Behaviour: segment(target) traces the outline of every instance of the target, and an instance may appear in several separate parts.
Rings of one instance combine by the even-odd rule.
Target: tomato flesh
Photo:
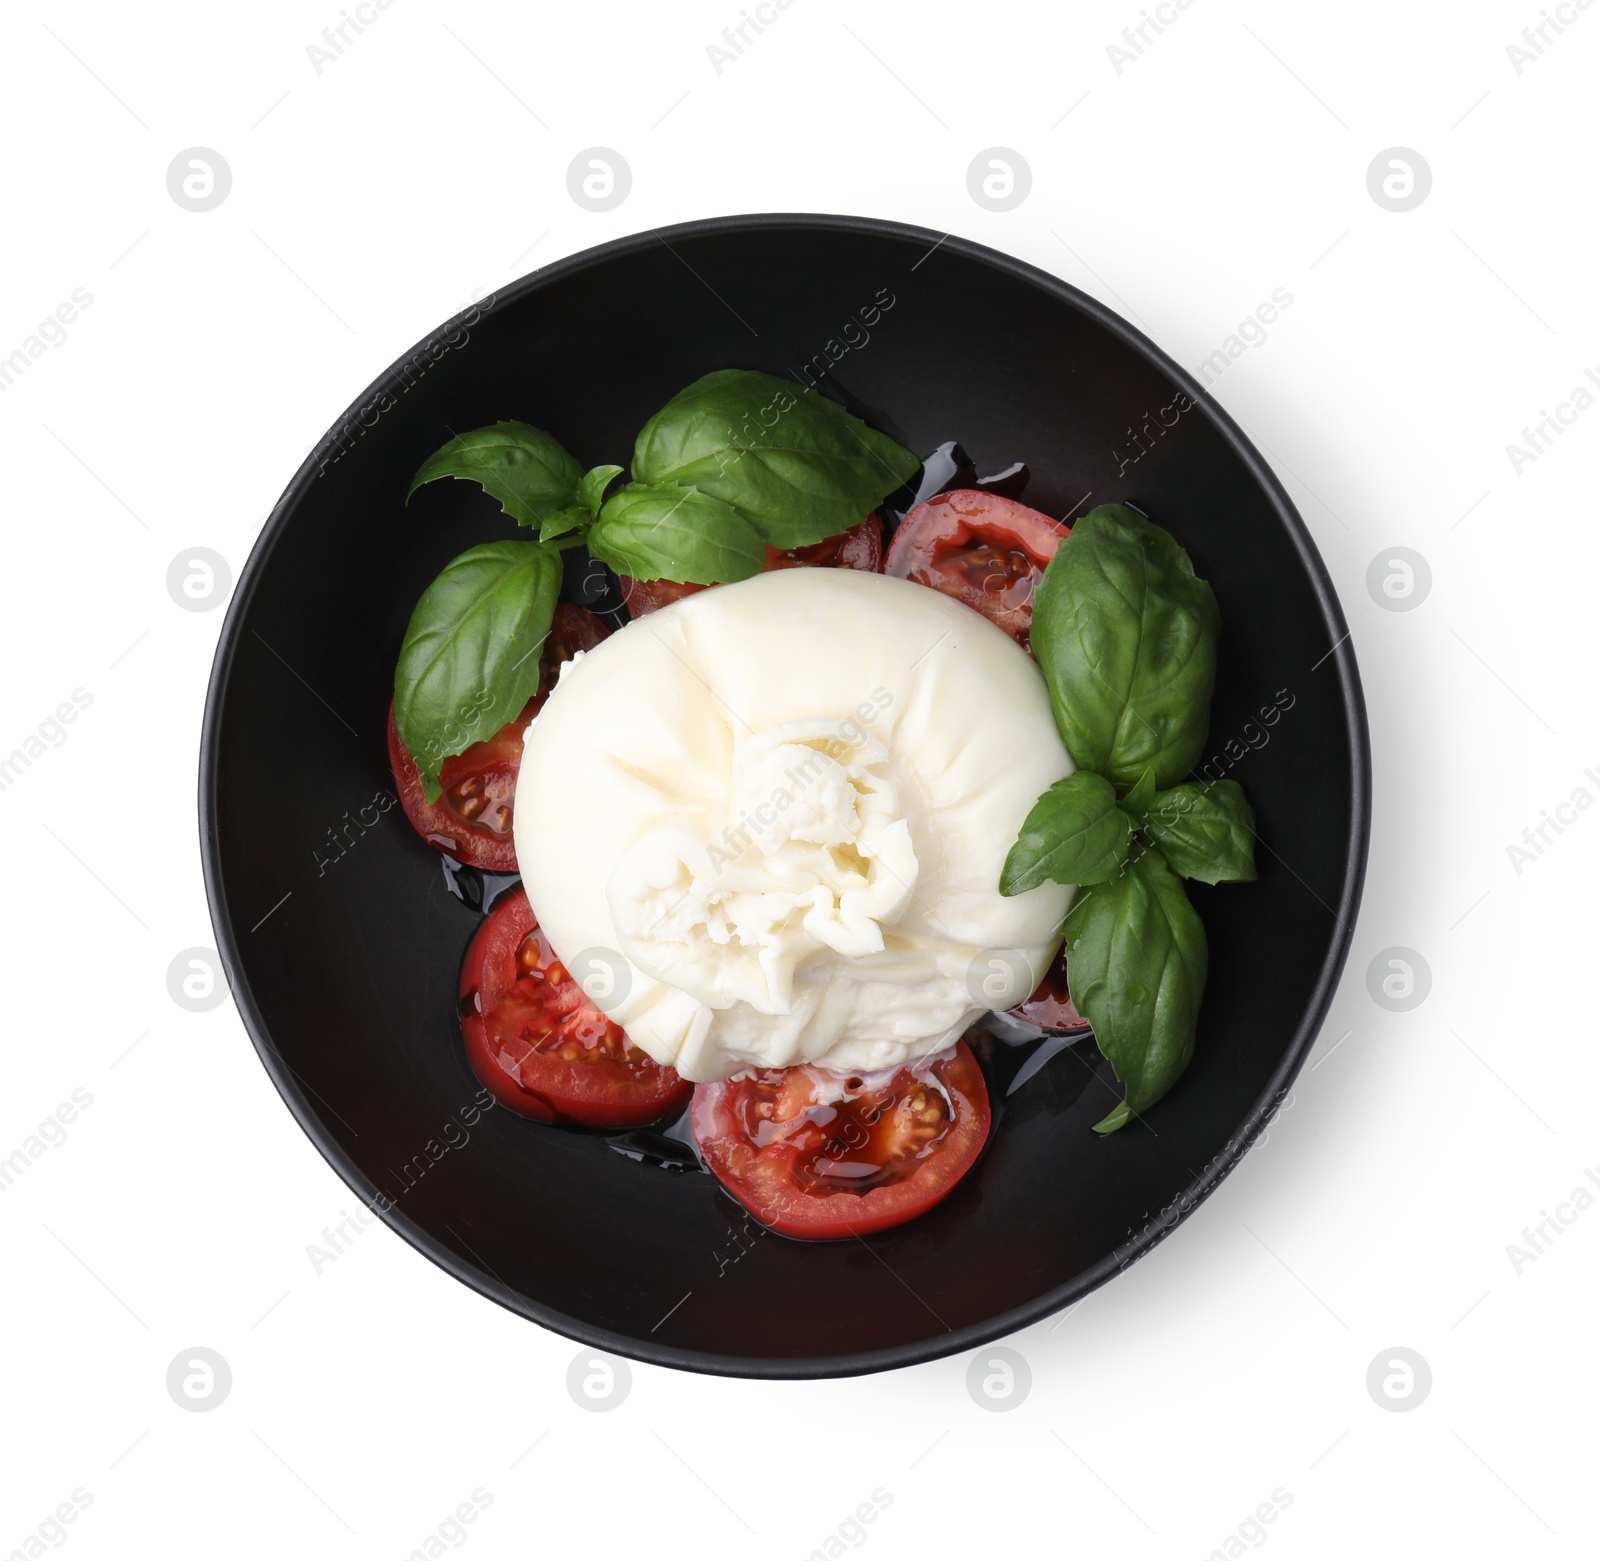
[[[884,573],[939,589],[988,617],[1025,648],[1029,648],[1033,594],[1044,569],[1070,531],[1068,527],[1016,501],[994,493],[973,489],[943,493],[911,510],[892,536],[884,563]]]
[[[878,572],[883,552],[881,523],[875,512],[859,525],[836,536],[805,547],[787,550],[768,548],[763,572],[796,567],[836,567]],[[631,617],[637,618],[708,587],[664,580],[642,581],[619,575],[619,582]]]
[[[459,1006],[467,1055],[474,1072],[500,1103],[517,1113],[541,1121],[619,1130],[644,1126],[683,1109],[692,1087],[671,1068],[662,1066],[632,1044],[623,1030],[601,1012],[556,957],[520,886],[502,897],[474,936],[460,974]]]
[[[785,1069],[751,1068],[729,1080],[695,1086],[691,1123],[706,1164],[735,1198],[770,1229],[801,1239],[829,1239],[868,1234],[916,1218],[944,1198],[973,1165],[987,1137],[991,1116],[983,1075],[964,1041],[945,1053],[885,1075],[839,1075],[807,1064]]]
[[[1089,1030],[1089,1022],[1077,1012],[1068,987],[1064,949],[1058,953],[1036,990],[1022,1003],[1006,1011],[1011,1016],[1050,1033],[1065,1033]]]
[[[391,702],[387,732],[389,758],[401,804],[414,829],[435,848],[461,862],[490,872],[511,873],[517,870],[512,830],[514,801],[525,730],[554,687],[562,664],[576,653],[594,648],[611,632],[592,612],[560,602],[541,653],[539,688],[521,712],[494,735],[445,760],[440,769],[441,796],[431,803],[426,800],[419,768],[399,737]]]
[[[763,571],[799,567],[832,567],[878,572],[882,559],[882,525],[875,512],[858,525],[836,536],[811,545],[788,550],[767,549],[767,560]]]

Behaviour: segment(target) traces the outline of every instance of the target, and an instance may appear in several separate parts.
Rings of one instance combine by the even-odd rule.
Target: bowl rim
[[[218,778],[221,722],[245,618],[287,520],[317,480],[324,457],[377,397],[400,386],[403,369],[437,341],[477,317],[479,304],[457,313],[392,363],[346,409],[303,461],[266,519],[240,575],[219,634],[203,711],[198,772],[200,844],[204,882],[219,954],[237,1010],[267,1074],[302,1130],[344,1182],[402,1238],[458,1281],[523,1318],[584,1345],[649,1364],[727,1377],[806,1380],[862,1375],[921,1364],[983,1346],[1067,1308],[1148,1253],[1213,1193],[1271,1122],[1316,1041],[1348,957],[1365,877],[1372,812],[1370,743],[1362,687],[1348,625],[1322,558],[1286,489],[1238,425],[1202,385],[1138,329],[1092,297],[1036,266],[952,233],[873,217],[819,213],[759,213],[709,218],[644,230],[593,246],[528,273],[490,295],[494,307],[523,300],[555,282],[671,240],[782,230],[869,235],[944,249],[1031,286],[1091,318],[1190,396],[1255,478],[1276,511],[1312,586],[1329,636],[1351,757],[1353,814],[1334,933],[1302,1018],[1271,1077],[1224,1147],[1184,1190],[1119,1247],[1068,1281],[1024,1304],[962,1329],[884,1348],[822,1356],[765,1358],[724,1355],[621,1334],[532,1301],[449,1248],[389,1202],[331,1136],[273,1042],[245,974],[223,878],[218,845]]]

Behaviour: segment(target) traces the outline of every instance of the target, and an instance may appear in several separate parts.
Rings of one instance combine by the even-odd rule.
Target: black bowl
[[[1056,278],[954,237],[861,218],[767,215],[697,223],[617,241],[540,270],[443,327],[364,393],[292,479],[245,567],[223,631],[206,707],[200,778],[203,860],[217,937],[237,1003],[268,1073],[304,1130],[352,1188],[420,1251],[492,1300],[588,1345],[675,1367],[759,1377],[823,1377],[898,1367],[974,1347],[1066,1306],[1144,1253],[1213,1190],[1269,1120],[1313,1043],[1346,955],[1363,877],[1369,822],[1369,754],[1358,675],[1339,604],[1306,529],[1265,462],[1197,383],[1123,320]],[[584,464],[627,460],[635,431],[673,393],[703,373],[735,365],[811,380],[918,453],[958,438],[983,472],[1028,462],[1027,501],[1066,519],[1108,499],[1130,501],[1176,534],[1215,589],[1225,625],[1207,774],[1233,773],[1254,803],[1262,841],[1258,883],[1194,893],[1210,935],[1211,971],[1193,1067],[1147,1119],[1105,1139],[1089,1129],[1121,1093],[1090,1044],[1056,1057],[1007,1102],[984,1160],[944,1203],[917,1222],[859,1241],[807,1245],[760,1232],[706,1175],[636,1161],[602,1138],[477,1111],[454,1008],[459,960],[477,920],[391,798],[384,728],[398,643],[420,590],[455,552],[517,530],[473,484],[438,483],[401,507],[410,475],[453,432],[512,417],[552,430]]]

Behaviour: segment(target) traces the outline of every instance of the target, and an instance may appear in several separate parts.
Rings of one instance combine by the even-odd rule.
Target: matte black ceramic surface
[[[1125,1266],[1211,1191],[1266,1122],[1310,1048],[1344,960],[1364,870],[1369,809],[1365,713],[1342,613],[1304,526],[1263,460],[1193,380],[1117,316],[1058,280],[962,240],[866,219],[768,215],[701,223],[619,241],[548,267],[443,328],[362,396],[290,483],[244,570],[223,631],[207,705],[201,768],[202,847],[213,918],[240,1011],[270,1075],[304,1129],[361,1198],[394,1200],[385,1218],[419,1250],[503,1306],[591,1345],[672,1366],[754,1376],[823,1376],[882,1369],[970,1348],[1063,1307]],[[957,438],[988,473],[1025,459],[1033,473],[1026,501],[1064,518],[1124,498],[1173,531],[1217,591],[1224,630],[1210,748],[1251,797],[1263,842],[1256,885],[1193,890],[1211,941],[1211,971],[1193,1067],[1141,1125],[1102,1139],[1089,1130],[1121,1093],[1091,1045],[1058,1056],[1007,1102],[979,1168],[929,1216],[864,1241],[808,1245],[761,1233],[706,1175],[635,1162],[598,1137],[536,1126],[495,1108],[467,1127],[479,1088],[464,1059],[454,1008],[459,959],[477,920],[391,798],[384,734],[396,649],[417,595],[450,556],[518,529],[473,484],[437,483],[401,507],[409,476],[453,432],[512,417],[552,430],[584,465],[628,460],[633,434],[671,395],[702,373],[732,365],[812,378],[837,358],[823,388],[920,454]]]

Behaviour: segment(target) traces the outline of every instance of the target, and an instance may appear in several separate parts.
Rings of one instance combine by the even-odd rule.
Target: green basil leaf
[[[584,506],[591,518],[598,516],[606,489],[615,477],[621,474],[623,467],[616,465],[600,465],[585,473],[578,486],[577,494],[579,503]]]
[[[532,541],[503,541],[475,547],[453,559],[423,593],[408,625],[396,670],[394,700],[396,729],[422,774],[427,801],[438,799],[438,771],[445,759],[490,736],[519,713],[539,687],[541,649],[550,628],[562,575],[560,555]]]
[[[1057,724],[1076,763],[1126,788],[1150,769],[1158,786],[1172,785],[1193,767],[1203,750],[1215,677],[1220,615],[1210,586],[1195,576],[1189,557],[1167,532],[1124,505],[1099,506],[1076,524],[1047,567],[1034,595],[1032,645],[1050,690]]]
[[[520,422],[501,422],[454,437],[421,465],[407,492],[407,502],[420,486],[447,476],[476,482],[520,525],[536,527],[550,514],[574,502],[584,470],[550,434]]]
[[[592,518],[591,512],[581,502],[550,512],[540,524],[538,539],[541,543],[563,535],[588,524]]]
[[[747,522],[730,505],[691,486],[628,483],[609,498],[584,540],[591,554],[618,572],[643,581],[662,579],[698,584],[729,583],[759,573],[765,564],[765,547]]]
[[[1007,896],[1020,894],[1048,880],[1067,885],[1094,885],[1115,877],[1129,851],[1133,825],[1127,814],[1118,806],[1115,791],[1107,780],[1081,769],[1054,784],[1033,805],[1005,861],[1000,880],[1000,893]]]
[[[1192,1057],[1197,1019],[1208,968],[1206,933],[1181,883],[1158,852],[1146,850],[1114,881],[1085,890],[1064,924],[1068,981],[1077,1008],[1091,1023],[1099,1049],[1108,1058],[1125,1090],[1124,1101],[1094,1127],[1097,1132],[1112,1132],[1159,1099],[1183,1072]]]
[[[1137,822],[1148,809],[1157,789],[1153,770],[1146,769],[1137,782],[1127,792],[1119,805]]]
[[[632,475],[638,483],[685,483],[736,508],[766,545],[786,549],[812,544],[856,526],[890,493],[907,481],[921,466],[916,456],[818,393],[762,372],[724,369],[707,375],[684,389],[647,423],[636,440]]]
[[[1184,877],[1211,884],[1222,882],[1253,882],[1256,877],[1254,857],[1254,815],[1237,781],[1227,779],[1203,786],[1185,784],[1157,793],[1138,824],[1144,835],[1158,847],[1174,871]]]

